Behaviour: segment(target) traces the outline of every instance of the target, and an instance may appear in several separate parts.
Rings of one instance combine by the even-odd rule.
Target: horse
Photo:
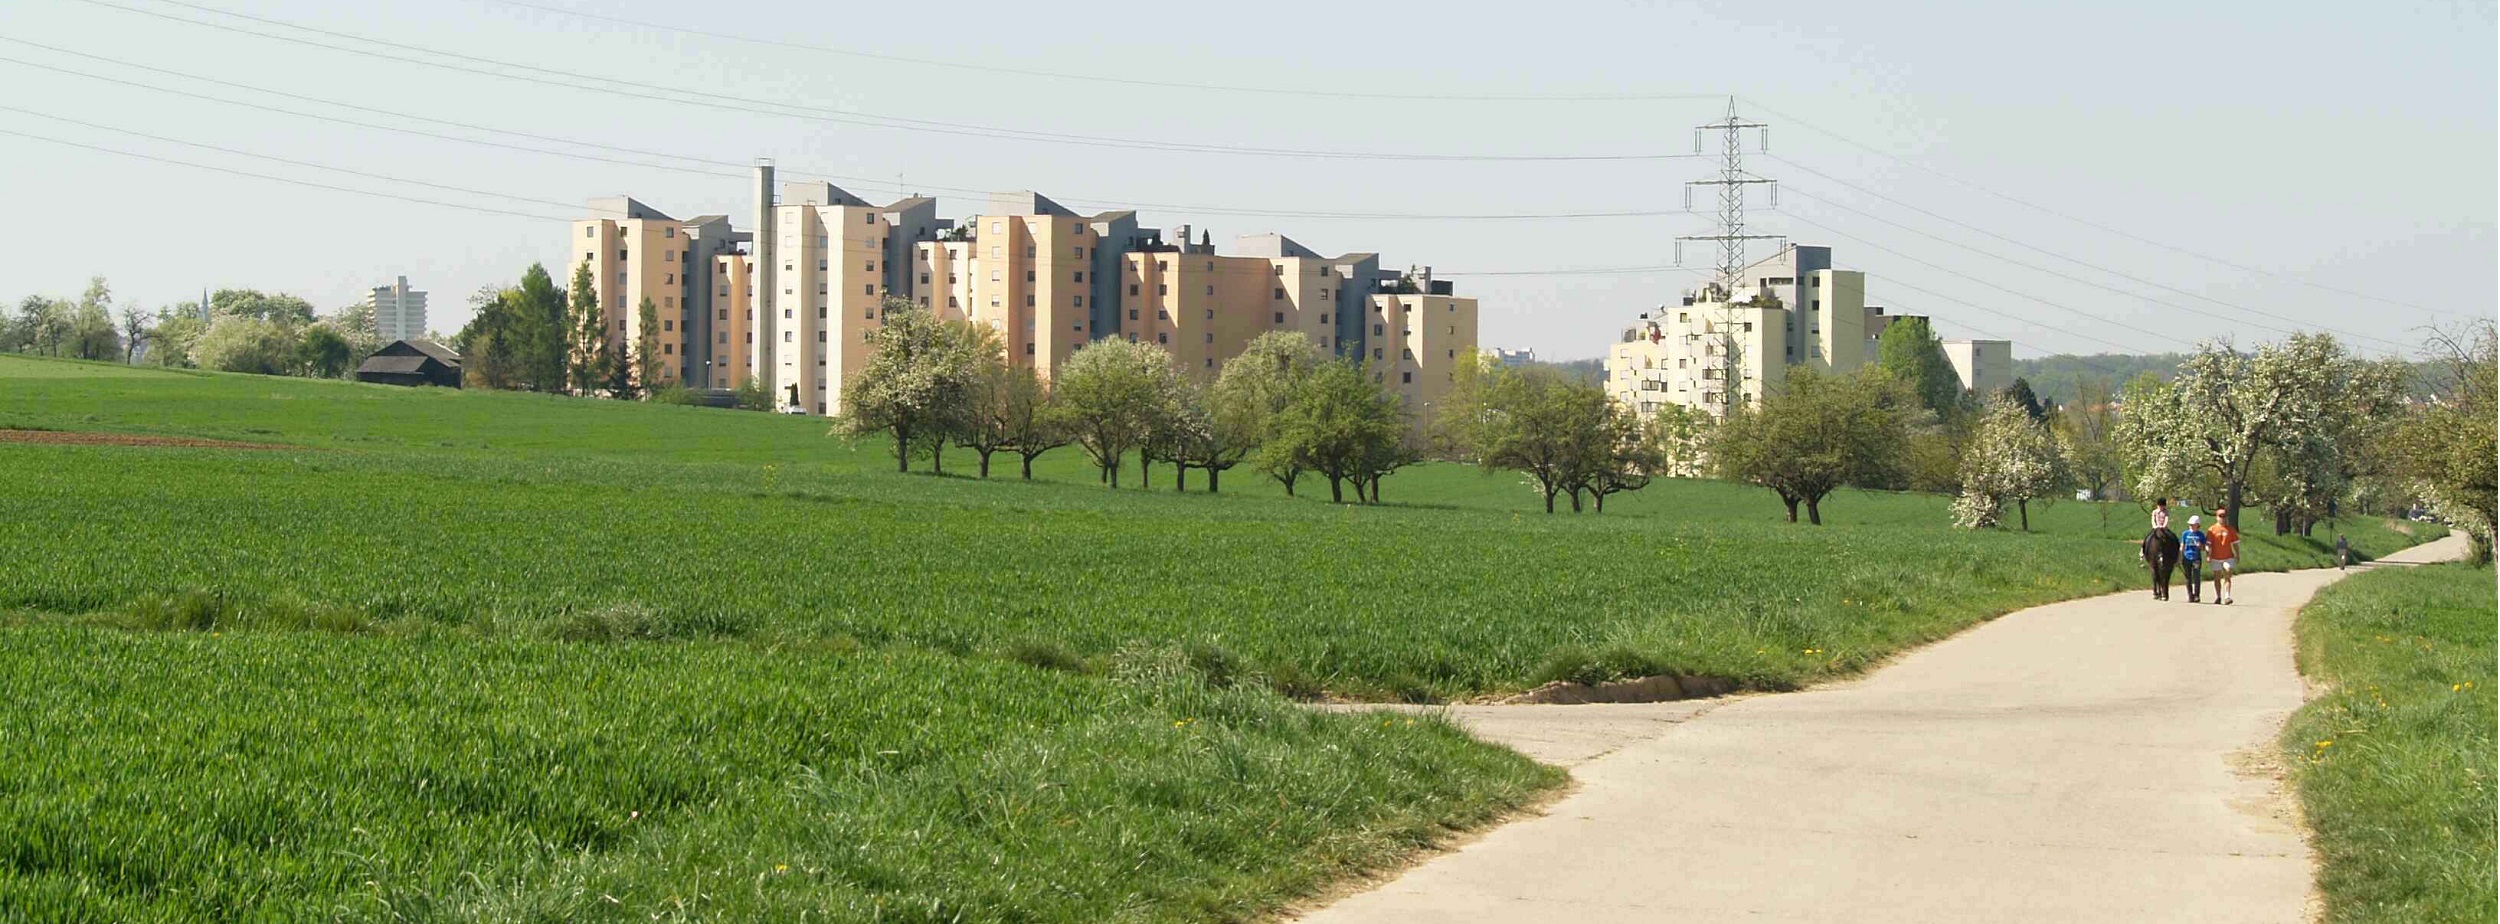
[[[2154,597],[2159,600],[2168,600],[2172,573],[2180,559],[2181,541],[2173,531],[2165,527],[2157,527],[2148,532],[2140,546],[2140,555],[2150,570]]]

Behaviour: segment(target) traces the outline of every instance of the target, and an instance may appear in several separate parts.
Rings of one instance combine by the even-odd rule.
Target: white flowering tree
[[[968,325],[939,319],[926,310],[891,297],[885,302],[881,326],[869,334],[870,358],[843,386],[843,414],[836,424],[836,431],[854,435],[891,434],[899,471],[908,472],[910,459],[924,447],[932,452],[933,471],[942,471],[943,444],[968,430],[979,376],[979,338]]]
[[[2327,428],[2358,365],[2329,334],[2295,334],[2282,343],[2261,345],[2254,354],[2239,354],[2225,342],[2209,341],[2180,366],[2177,377],[2167,384],[2141,379],[2129,386],[2115,435],[2132,475],[2137,496],[2161,496],[2210,480],[2224,493],[2223,519],[2235,527],[2261,454]]]
[[[2000,523],[2003,508],[2009,501],[2016,505],[2022,529],[2028,531],[2028,502],[2033,499],[2051,500],[2073,484],[2058,438],[2020,402],[2000,396],[1991,402],[1965,447],[1960,476],[1963,488],[1952,509],[1956,524],[1968,528],[1992,528]]]

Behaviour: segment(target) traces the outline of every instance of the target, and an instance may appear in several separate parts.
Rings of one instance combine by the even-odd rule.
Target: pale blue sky
[[[570,203],[623,192],[676,215],[749,212],[744,179],[535,154],[353,127],[66,75],[65,69],[365,122],[387,117],[201,82],[209,78],[442,120],[722,162],[774,157],[786,170],[871,178],[845,186],[876,200],[904,185],[940,196],[942,214],[965,215],[979,203],[947,188],[1035,189],[1086,209],[1150,203],[1310,212],[1465,214],[1677,210],[1698,160],[1432,162],[1295,158],[985,139],[637,99],[421,66],[170,21],[170,15],[350,48],[356,41],[220,16],[202,7],[535,67],[795,106],[1005,128],[1225,146],[1403,153],[1683,153],[1732,92],[1772,127],[1771,154],[1747,165],[1785,184],[1780,209],[1752,220],[1868,272],[1873,300],[1937,318],[1945,336],[2010,336],[2021,354],[2171,349],[2217,333],[2266,340],[2274,327],[2323,326],[2408,345],[2429,314],[2292,280],[2472,317],[2493,315],[2495,266],[2495,23],[2492,3],[1763,3],[1625,5],[1564,3],[946,4],[529,0],[665,25],[902,56],[1151,81],[1422,95],[1707,95],[1718,99],[1506,102],[1335,98],[1112,84],[883,61],[603,23],[487,0],[347,4],[285,0],[0,0],[0,59],[0,110],[1,189],[19,217],[0,231],[0,297],[73,294],[94,274],[142,305],[194,297],[203,286],[289,290],[331,311],[397,274],[434,294],[436,328],[457,329],[468,293],[542,260],[561,271]],[[1236,234],[1278,230],[1324,252],[1360,250],[1457,273],[1671,264],[1675,235],[1708,232],[1705,215],[1480,221],[1244,216],[1140,206],[1146,225],[1211,228],[1221,246]],[[1628,318],[1674,297],[1692,274],[1458,276],[1460,291],[1482,298],[1482,340],[1560,358],[1599,355]],[[481,213],[281,184],[31,140],[24,134],[546,218]],[[95,125],[538,201],[514,201],[323,171],[122,134]],[[1962,183],[2264,272],[2248,272],[2067,221]],[[184,73],[173,77],[23,44],[29,42]],[[2059,259],[2064,256],[2152,281],[2162,289]]]

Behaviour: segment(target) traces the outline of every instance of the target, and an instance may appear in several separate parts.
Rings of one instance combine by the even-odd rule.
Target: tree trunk
[[[1175,470],[1175,493],[1186,493],[1186,474],[1189,467],[1185,464],[1176,461],[1173,466]]]
[[[1141,450],[1139,459],[1140,469],[1139,483],[1142,488],[1151,489],[1151,457]]]
[[[1212,467],[1207,469],[1208,493],[1212,494],[1219,493],[1220,474],[1223,469]]]
[[[1278,479],[1282,482],[1288,494],[1289,498],[1296,497],[1296,484],[1300,472],[1296,471]]]
[[[909,429],[897,427],[895,431],[895,450],[898,461],[898,473],[908,473],[909,449]]]
[[[2274,529],[2275,535],[2282,536],[2292,532],[2291,515],[2287,510],[2277,509],[2274,513]]]
[[[1783,496],[1782,500],[1786,507],[1787,517],[1787,522],[1794,523],[1798,522],[1798,510],[1800,501],[1794,497]]]
[[[1550,488],[1543,491],[1544,498],[1545,512],[1550,515],[1555,512],[1555,507],[1554,500],[1556,492]]]
[[[2226,487],[2226,499],[2224,521],[2236,531],[2240,529],[2240,519],[2239,515],[2243,500],[2244,486],[2242,482],[2236,480]]]
[[[2018,509],[2022,531],[2028,532],[2027,498],[2018,499]]]
[[[1119,460],[1115,458],[1111,464],[1105,468],[1105,479],[1110,487],[1116,490],[1119,486],[1118,476],[1120,467]]]
[[[944,440],[940,439],[934,443],[932,457],[932,473],[936,475],[943,475],[943,458]]]
[[[979,477],[985,480],[990,477],[990,468],[992,449],[979,449],[979,462],[978,466]]]
[[[1332,502],[1342,504],[1343,500],[1342,493],[1342,477],[1331,473],[1329,477],[1331,490]]]
[[[1581,492],[1579,488],[1572,488],[1568,492],[1571,508],[1575,514],[1583,511]]]
[[[1594,513],[1603,514],[1604,501],[1607,492],[1599,491],[1593,491],[1592,493],[1594,500]]]
[[[1822,525],[1819,515],[1819,498],[1808,498],[1805,502],[1808,516],[1808,520],[1811,525]]]
[[[1032,470],[1033,456],[1022,456],[1022,479],[1028,481],[1032,480]]]

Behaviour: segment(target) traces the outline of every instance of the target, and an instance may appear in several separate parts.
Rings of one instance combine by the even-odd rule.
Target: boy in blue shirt
[[[2181,562],[2188,585],[2188,598],[2191,603],[2200,602],[2198,581],[2202,564],[2206,556],[2208,535],[2201,527],[2201,516],[2191,516],[2188,521],[2187,529],[2180,534]]]

